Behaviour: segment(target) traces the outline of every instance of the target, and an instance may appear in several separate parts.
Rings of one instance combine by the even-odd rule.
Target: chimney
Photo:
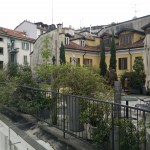
[[[58,23],[60,24],[57,24],[57,29],[60,34],[62,30],[62,24]]]

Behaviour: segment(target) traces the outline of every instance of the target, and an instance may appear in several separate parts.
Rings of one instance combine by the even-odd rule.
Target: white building
[[[30,64],[30,54],[33,50],[33,45],[34,39],[29,38],[22,32],[20,32],[13,30],[1,27],[0,28],[0,68],[1,68],[5,67],[3,66],[10,62],[11,63],[26,64]]]
[[[25,20],[17,26],[14,30],[24,32],[28,38],[29,37],[35,39],[37,39],[39,36],[40,35],[44,33],[45,33],[50,30],[51,27],[54,27],[55,29],[55,25],[51,26],[53,25],[50,26],[41,22],[33,23],[29,21]]]
[[[145,86],[146,88],[150,88],[150,23],[147,24],[141,28],[145,31],[146,35],[144,41],[144,63],[145,71],[146,79]]]

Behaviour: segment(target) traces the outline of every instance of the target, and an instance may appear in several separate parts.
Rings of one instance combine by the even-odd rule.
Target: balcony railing
[[[137,108],[106,101],[89,98],[80,96],[76,96],[67,94],[63,94],[55,91],[46,91],[38,89],[27,87],[20,87],[19,91],[15,97],[15,102],[19,101],[18,102],[18,109],[23,112],[32,114],[33,115],[40,120],[45,122],[59,129],[63,132],[64,138],[67,133],[77,138],[86,142],[90,142],[91,144],[95,144],[99,149],[108,150],[150,150],[150,110]],[[128,116],[126,116],[126,111],[128,111]],[[120,115],[116,115],[117,112]]]
[[[7,45],[8,52],[13,53],[17,53],[19,48],[17,48],[13,45],[9,43]]]

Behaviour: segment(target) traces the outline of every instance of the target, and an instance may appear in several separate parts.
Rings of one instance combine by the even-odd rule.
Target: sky
[[[65,0],[1,0],[0,19],[0,26],[3,27],[13,29],[18,25],[25,20],[27,20],[34,23],[35,22],[42,22],[49,25],[53,23],[54,24],[63,23],[64,28],[65,27],[69,27],[70,26],[74,28],[74,29],[78,29],[81,27],[85,27],[101,25],[105,25],[109,24],[113,22],[117,23],[129,20],[133,18],[136,14],[136,17],[140,17],[148,15],[150,15],[150,0],[102,0]]]

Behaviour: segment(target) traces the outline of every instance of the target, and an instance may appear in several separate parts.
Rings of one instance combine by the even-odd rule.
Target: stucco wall
[[[37,34],[37,29],[36,25],[30,22],[26,21],[24,21],[24,22],[20,24],[20,25],[15,28],[16,31],[26,32],[27,36],[31,38],[36,39],[38,37]]]

